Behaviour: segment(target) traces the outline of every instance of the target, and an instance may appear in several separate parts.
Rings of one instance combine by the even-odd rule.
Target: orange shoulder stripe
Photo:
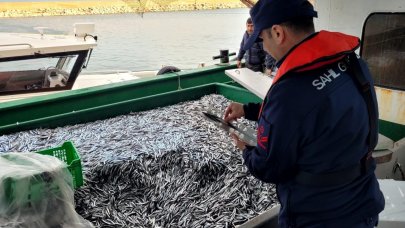
[[[359,47],[360,42],[357,37],[335,32],[321,31],[311,38],[304,41],[291,51],[281,65],[273,81],[273,84],[277,82],[282,76],[291,71],[303,71],[317,68],[337,61],[343,58],[344,54],[352,52]]]

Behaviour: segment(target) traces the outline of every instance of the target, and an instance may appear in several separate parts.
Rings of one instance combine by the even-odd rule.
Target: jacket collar
[[[294,71],[299,71],[299,72],[318,68],[337,61],[341,59],[347,54],[355,51],[359,47],[360,43],[359,39],[357,37],[348,35],[342,33],[325,31],[321,31],[311,35],[295,46],[278,62],[279,68],[273,81],[273,85],[281,78],[288,73]]]

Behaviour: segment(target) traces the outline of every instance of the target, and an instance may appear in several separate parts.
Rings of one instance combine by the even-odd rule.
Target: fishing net
[[[0,156],[0,165],[1,169],[0,176],[0,227],[26,227],[35,228],[58,227],[74,227],[83,228],[94,227],[91,223],[85,220],[77,214],[74,208],[73,187],[72,178],[65,164],[55,157],[42,155],[34,153],[5,153]]]

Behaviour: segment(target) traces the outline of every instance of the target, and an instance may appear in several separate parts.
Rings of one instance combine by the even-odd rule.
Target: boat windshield
[[[31,59],[17,60],[0,63],[0,92],[6,92],[26,90],[31,90],[66,86],[68,80],[73,67],[73,65],[76,60],[78,55],[71,55],[69,56]]]
[[[12,58],[0,61],[0,94],[21,93],[71,89],[73,84],[81,70],[87,55],[87,51],[69,53],[62,53],[51,55],[40,55],[16,58]]]

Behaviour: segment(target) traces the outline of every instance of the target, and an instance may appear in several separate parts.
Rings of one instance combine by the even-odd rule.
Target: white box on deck
[[[240,68],[238,69],[226,70],[225,73],[234,80],[241,85],[262,99],[264,99],[269,89],[272,84],[273,79],[272,79],[268,76],[260,72],[255,72],[249,69],[245,68]]]

